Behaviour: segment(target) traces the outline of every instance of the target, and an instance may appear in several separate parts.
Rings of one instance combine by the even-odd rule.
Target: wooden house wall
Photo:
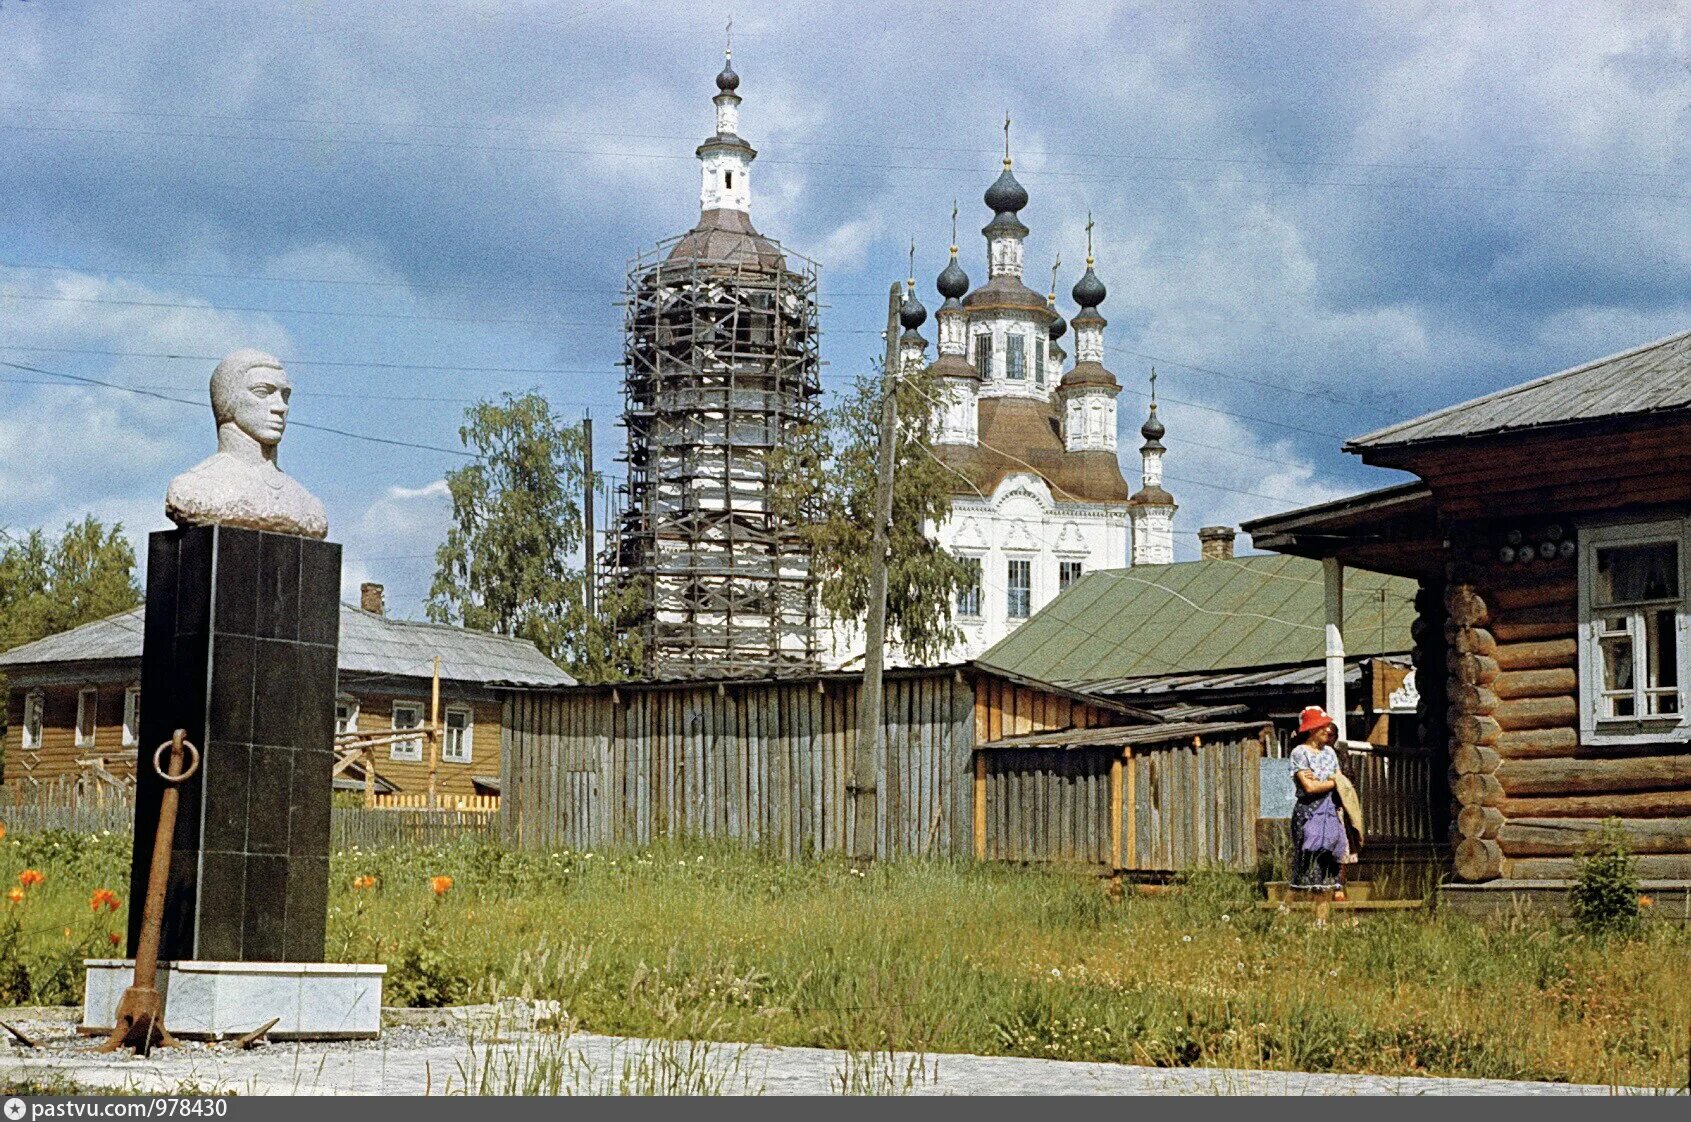
[[[1453,543],[1459,554],[1445,592],[1449,745],[1457,843],[1456,871],[1464,879],[1563,879],[1575,874],[1574,854],[1591,841],[1608,816],[1621,818],[1641,876],[1691,878],[1691,755],[1684,743],[1594,747],[1581,743],[1578,677],[1578,591],[1576,558],[1500,564],[1496,544],[1507,525],[1493,523],[1467,529]]]
[[[1171,872],[1210,866],[1253,871],[1257,864],[1256,824],[1260,807],[1260,762],[1263,746],[1256,737],[1234,736],[1214,741],[1138,748],[1002,749],[981,752],[977,815],[985,829],[975,854],[986,860],[1084,864],[1108,870]]]
[[[443,794],[476,794],[472,776],[499,776],[501,767],[503,703],[492,699],[452,696],[458,692],[443,682],[441,718],[444,723],[447,707],[469,707],[472,711],[471,758],[468,764],[447,761],[442,754],[436,772],[436,789]],[[395,700],[419,705],[424,723],[429,717],[429,682],[422,682],[420,688],[402,692],[365,690],[355,685],[341,691],[358,699],[357,730],[363,732],[391,730],[392,726],[392,707]],[[419,761],[393,759],[393,744],[375,747],[376,773],[406,794],[425,794],[428,789],[428,753],[426,740]]]
[[[616,690],[608,687],[512,692],[507,702],[501,810],[506,837],[521,845],[539,847],[643,846],[662,839],[704,838],[737,840],[793,858],[829,852],[852,853],[856,840],[849,787],[857,738],[858,684],[849,680],[813,678],[783,682],[693,683]],[[954,670],[887,677],[884,686],[884,755],[878,768],[875,852],[880,857],[967,853],[970,840],[971,755],[975,744],[974,689]]]
[[[14,685],[8,690],[4,783],[57,781],[61,776],[75,777],[84,771],[78,760],[98,757],[108,771],[120,779],[134,773],[135,750],[122,745],[124,699],[127,686],[136,683],[78,680],[74,684]],[[92,746],[77,747],[75,737],[78,694],[86,687],[97,690],[95,737]],[[23,723],[25,696],[39,688],[43,699],[41,742],[32,750],[23,749]]]

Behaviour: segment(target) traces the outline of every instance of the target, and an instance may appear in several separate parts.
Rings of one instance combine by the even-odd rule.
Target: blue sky
[[[621,275],[630,256],[690,226],[698,211],[694,145],[708,133],[724,21],[732,12],[744,134],[761,152],[752,177],[754,222],[822,267],[825,385],[840,385],[876,354],[886,283],[901,276],[911,237],[929,306],[958,198],[964,267],[984,280],[981,193],[996,173],[1002,115],[1013,115],[1017,173],[1029,190],[1029,282],[1042,289],[1059,252],[1063,306],[1082,263],[1086,212],[1094,213],[1112,368],[1121,380],[1124,465],[1132,477],[1149,367],[1157,366],[1182,557],[1196,555],[1196,530],[1393,481],[1339,451],[1342,437],[1691,326],[1691,8],[1684,3],[1603,4],[669,4],[629,0],[498,3],[461,0],[269,4],[1,2],[0,30],[0,360],[200,401],[215,358],[241,344],[268,347],[287,360],[296,386],[294,421],[452,448],[466,402],[537,386],[568,416],[593,411],[600,464],[617,469]],[[140,536],[161,526],[166,481],[212,450],[210,411],[0,366],[0,528],[50,527],[90,511]],[[447,513],[441,476],[461,459],[292,428],[282,464],[323,497],[348,558],[345,581],[382,580],[397,614],[418,615]]]

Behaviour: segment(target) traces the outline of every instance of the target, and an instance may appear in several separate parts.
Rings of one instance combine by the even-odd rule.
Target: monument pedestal
[[[185,1039],[219,1040],[241,1036],[279,1017],[267,1036],[274,1039],[318,1040],[373,1039],[380,1036],[381,991],[386,966],[310,963],[183,961],[160,963],[157,986],[164,1000],[164,1027],[174,1036]],[[81,1033],[104,1036],[111,1032],[119,999],[133,981],[133,959],[88,960]]]
[[[153,533],[150,540],[141,683],[142,701],[127,959],[87,961],[83,1030],[110,1030],[121,993],[131,984],[165,783],[153,766],[154,749],[180,728],[201,753],[198,771],[180,783],[158,955],[165,1028],[177,1036],[207,1038],[242,1035],[277,1017],[272,1036],[311,1040],[379,1036],[383,966],[323,964],[328,896],[330,819],[337,679],[341,546],[323,540],[224,525],[203,525]]]

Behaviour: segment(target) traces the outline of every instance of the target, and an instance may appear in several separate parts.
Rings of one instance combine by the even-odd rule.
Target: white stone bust
[[[329,527],[322,502],[277,467],[277,451],[285,429],[292,387],[279,359],[253,349],[240,349],[226,356],[217,366],[210,381],[210,396],[217,427],[218,449],[215,454],[171,481],[166,496],[166,515],[179,525],[222,524],[323,539]]]

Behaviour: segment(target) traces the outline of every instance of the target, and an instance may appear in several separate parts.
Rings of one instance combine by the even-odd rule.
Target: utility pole
[[[430,809],[439,807],[437,776],[441,747],[440,702],[440,656],[436,655],[433,660],[430,718],[428,738],[429,747],[427,796]]]
[[[899,363],[899,316],[903,287],[895,281],[890,288],[886,334],[886,351],[881,380],[882,403],[877,456],[877,474],[871,546],[871,570],[863,683],[860,692],[857,745],[852,778],[855,831],[854,858],[863,864],[875,857],[877,792],[884,715],[882,682],[884,658],[888,572],[888,535],[892,509],[897,419],[895,390]]]
[[[585,444],[584,463],[584,578],[585,584],[584,601],[587,617],[591,620],[596,614],[595,532],[595,492],[593,466],[593,429],[591,417],[589,413],[584,416],[582,424]]]

